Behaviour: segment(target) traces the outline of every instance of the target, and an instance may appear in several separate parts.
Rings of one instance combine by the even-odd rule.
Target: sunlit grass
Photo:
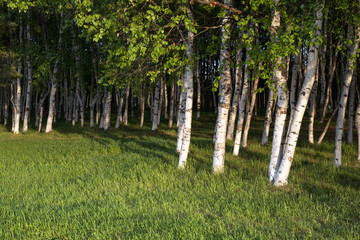
[[[128,127],[123,126],[119,129],[110,128],[107,132],[96,129],[73,127],[62,122],[55,123],[53,133],[47,134],[33,131],[15,136],[0,126],[0,239],[211,239],[238,239],[247,238],[270,239],[319,238],[339,238],[350,239],[359,238],[360,226],[360,173],[356,159],[356,146],[344,144],[342,169],[333,167],[333,132],[329,132],[330,138],[321,145],[310,146],[307,142],[307,130],[302,132],[291,171],[288,186],[278,189],[267,183],[267,169],[271,146],[260,147],[262,119],[254,119],[250,131],[248,148],[241,150],[239,158],[231,155],[232,142],[228,142],[225,174],[216,177],[211,174],[213,146],[212,140],[215,118],[213,114],[202,114],[201,121],[194,121],[193,134],[187,170],[182,172],[177,170],[178,157],[174,152],[176,144],[176,129],[168,130],[165,120],[160,127],[160,132],[151,132],[149,121],[142,130],[137,127],[137,121],[131,120]]]

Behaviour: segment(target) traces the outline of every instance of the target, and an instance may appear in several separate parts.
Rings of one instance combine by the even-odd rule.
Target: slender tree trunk
[[[174,103],[175,87],[175,83],[176,85],[175,81],[171,86],[171,89],[170,104],[169,121],[168,127],[171,129],[173,124],[174,112]]]
[[[123,91],[122,89],[120,93],[119,94],[119,102],[118,107],[117,118],[115,128],[119,128],[120,124],[120,122],[123,122],[122,110],[124,101],[125,88]]]
[[[310,99],[309,118],[309,130],[308,128],[309,134],[309,142],[310,144],[314,144],[314,136],[313,132],[315,116],[316,112],[316,105],[317,91],[318,83],[319,71],[319,67],[318,65],[315,81],[312,90]]]
[[[140,128],[143,127],[144,121],[145,104],[145,86],[141,86],[140,97],[139,96],[140,102],[139,101],[140,108]]]
[[[244,119],[246,108],[246,104],[248,96],[249,86],[249,81],[248,83],[249,75],[249,74],[247,70],[247,64],[245,64],[243,85],[241,96],[238,109],[239,109],[239,113],[236,130],[235,138],[234,143],[233,154],[234,156],[238,156],[240,148],[242,135],[242,131]],[[249,53],[249,49],[247,49],[246,56],[246,61],[247,63],[250,59]]]
[[[243,74],[241,62],[243,57],[243,52],[242,50],[238,50],[237,54],[236,63],[235,84],[235,90],[233,95],[232,104],[230,111],[229,121],[228,126],[227,132],[227,136],[226,138],[231,141],[234,137],[234,132],[236,116],[237,114],[240,97],[242,81]]]
[[[110,125],[111,112],[111,108],[112,94],[111,89],[108,88],[106,96],[106,98],[104,106],[104,118],[103,129],[105,130],[109,129]]]
[[[290,125],[289,133],[287,137],[286,142],[284,153],[279,167],[276,172],[276,175],[274,179],[274,185],[279,186],[286,185],[288,181],[288,177],[293,159],[298,138],[302,121],[309,98],[315,78],[317,66],[318,52],[318,47],[320,47],[316,44],[309,48],[308,56],[308,60],[306,72],[306,76],[301,90],[298,99],[295,111],[292,119]],[[315,26],[319,29],[316,35],[318,37],[321,31],[322,21],[322,12],[323,4],[318,10],[316,14],[316,19]]]
[[[201,110],[201,91],[200,74],[200,68],[199,70],[200,66],[199,61],[197,61],[196,74],[197,91],[197,120],[201,119],[200,118]]]
[[[254,83],[251,95],[251,103],[246,117],[246,121],[244,129],[242,144],[242,148],[246,148],[247,146],[248,132],[249,134],[250,125],[254,108],[255,107],[257,91],[258,88],[259,78],[257,78]]]
[[[322,133],[319,138],[319,139],[317,143],[320,144],[321,144],[325,136],[330,125],[332,119],[335,115],[337,112],[339,108],[339,105],[337,105],[337,106],[334,110],[327,123]]]
[[[184,88],[185,87],[178,86],[177,90],[178,95],[179,95],[177,99],[178,99],[177,106],[177,127],[179,127],[180,123],[181,110],[183,105],[182,106],[184,96],[184,92],[182,91]],[[184,75],[183,78],[184,80]],[[185,94],[186,96],[186,91]],[[184,103],[185,105],[185,102]]]
[[[213,172],[216,174],[220,174],[224,172],[225,153],[226,147],[226,133],[228,120],[228,116],[231,102],[231,86],[230,51],[230,30],[231,24],[228,12],[222,21],[222,30],[220,56],[220,64],[222,64],[222,68],[221,77],[219,84],[219,90],[221,94],[219,102],[219,106],[217,119],[217,123],[215,133],[215,142],[213,158]],[[232,0],[224,0],[225,5],[232,6]]]
[[[187,49],[186,50],[186,55],[190,63],[186,66],[185,73],[185,81],[187,82],[186,91],[186,98],[184,122],[183,137],[182,144],[179,157],[179,161],[178,168],[180,169],[184,169],[186,165],[187,160],[189,151],[191,134],[192,113],[193,103],[193,70],[191,66],[193,50],[193,43],[194,33],[190,30],[188,30],[188,35],[186,45]],[[194,21],[190,9],[188,9],[188,14],[191,20]]]
[[[341,167],[341,146],[342,144],[343,130],[345,113],[349,91],[349,89],[353,76],[355,65],[356,57],[356,53],[358,49],[359,44],[360,32],[360,27],[356,31],[355,43],[348,52],[348,56],[346,69],[346,73],[341,94],[341,98],[340,98],[338,114],[336,126],[335,140],[334,157],[334,163],[336,167]],[[349,28],[350,36],[353,30]]]
[[[27,132],[28,130],[28,126],[30,115],[31,102],[32,86],[32,65],[31,60],[29,55],[26,56],[27,76],[27,84],[26,101],[24,117],[23,128],[23,132]],[[31,41],[30,28],[29,22],[26,27],[26,31],[27,41],[29,42]],[[29,17],[29,13],[28,11],[28,15]]]
[[[129,100],[130,86],[128,85],[126,89],[125,96],[125,106],[123,120],[125,126],[129,125],[128,124],[128,116]]]
[[[161,115],[164,99],[164,94],[163,89],[164,91],[163,84],[163,80],[161,80],[160,83],[160,95],[159,99],[158,114],[157,122],[158,126],[160,125]]]
[[[274,96],[274,91],[271,87],[269,90],[268,102],[267,103],[265,116],[263,133],[262,134],[262,140],[261,145],[264,146],[268,144],[268,140],[270,127],[272,120],[272,115],[273,111],[272,111],[274,103],[275,103]]]
[[[159,114],[160,96],[161,80],[157,80],[155,89],[155,93],[153,107],[154,108],[153,117],[152,130],[155,131],[158,129],[158,118],[160,117]]]
[[[359,97],[357,107],[355,120],[355,124],[357,129],[358,145],[358,150],[357,161],[360,162],[360,99]]]
[[[177,139],[177,143],[176,152],[179,153],[180,153],[181,148],[183,139],[184,127],[186,106],[187,91],[184,90],[188,88],[187,87],[186,75],[184,71],[183,78],[183,85],[181,89],[182,91],[180,92],[181,98],[180,96],[181,101],[181,105],[179,109],[181,111],[177,114],[179,115],[179,119]]]
[[[353,128],[354,112],[355,99],[356,83],[357,78],[356,69],[354,71],[353,81],[352,79],[351,84],[349,99],[349,103],[348,118],[348,132],[347,141],[349,144],[353,144]]]

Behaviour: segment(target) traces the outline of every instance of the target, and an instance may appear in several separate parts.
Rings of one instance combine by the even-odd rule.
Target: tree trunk
[[[222,23],[222,30],[220,56],[220,64],[222,64],[222,68],[221,77],[219,84],[219,90],[221,94],[219,101],[219,106],[217,120],[217,124],[215,132],[215,142],[213,158],[213,172],[216,174],[220,174],[224,172],[224,165],[226,145],[226,133],[228,120],[228,116],[231,102],[231,85],[230,52],[230,30],[231,24],[230,19],[227,12],[227,15],[223,18]],[[228,6],[232,6],[232,0],[225,0],[224,3]]]
[[[348,132],[347,141],[349,144],[353,144],[353,126],[354,112],[355,98],[356,84],[357,76],[356,72],[356,68],[355,67],[353,79],[351,82],[351,85],[349,98],[349,102],[348,119]]]
[[[179,109],[181,111],[177,114],[179,115],[179,119],[177,139],[177,143],[176,152],[179,153],[181,153],[180,152],[182,145],[183,138],[185,117],[186,105],[187,91],[184,90],[188,88],[187,87],[186,75],[184,72],[183,77],[183,85],[180,92],[181,98],[180,96],[181,101],[181,105]]]
[[[288,177],[293,159],[298,138],[302,121],[312,88],[315,78],[317,66],[318,52],[319,45],[315,44],[309,48],[308,56],[308,60],[306,72],[306,76],[301,90],[298,99],[295,111],[292,119],[290,125],[289,133],[286,140],[285,150],[279,167],[276,172],[276,175],[274,179],[274,185],[279,186],[286,185],[288,181]],[[322,20],[322,11],[323,5],[321,5],[320,9],[317,10],[315,26],[319,29],[316,36],[319,36],[321,30]]]
[[[130,86],[128,85],[126,89],[125,96],[125,106],[123,120],[125,126],[129,125],[128,124],[128,116],[129,100]]]
[[[182,144],[179,157],[179,161],[178,168],[183,169],[185,168],[188,156],[190,143],[191,133],[192,114],[193,102],[193,70],[191,64],[192,60],[193,48],[193,43],[194,33],[190,30],[188,30],[188,35],[186,45],[187,49],[186,50],[186,55],[190,63],[186,66],[185,73],[185,81],[187,82],[186,91],[186,98],[185,111],[184,122],[183,137]],[[188,9],[188,14],[193,23],[194,20],[190,9]]]
[[[316,112],[316,104],[317,92],[319,73],[319,67],[318,65],[315,81],[312,90],[311,94],[309,112],[309,130],[308,128],[309,136],[309,142],[310,144],[314,144],[314,136],[313,132],[315,116]]]
[[[27,132],[28,130],[28,126],[30,115],[31,102],[32,86],[32,63],[29,55],[26,56],[27,77],[27,87],[25,109],[23,127],[23,132]],[[26,31],[27,41],[29,42],[31,41],[30,28],[29,22],[26,27]],[[28,15],[29,17],[29,13],[28,11]]]
[[[251,95],[251,103],[247,114],[246,121],[244,129],[242,144],[242,148],[246,148],[247,146],[248,132],[249,134],[250,125],[252,116],[256,101],[257,89],[258,88],[259,78],[256,78],[254,83]]]
[[[229,120],[226,139],[231,140],[234,138],[234,131],[236,116],[237,114],[240,97],[242,81],[243,74],[241,61],[242,61],[243,56],[243,52],[242,50],[238,50],[237,54],[236,63],[235,84],[235,90],[233,96],[232,104],[230,112]]]
[[[246,104],[248,96],[249,86],[249,81],[248,83],[249,75],[247,69],[247,64],[245,64],[243,85],[241,96],[238,109],[239,109],[239,113],[236,130],[235,138],[234,143],[233,154],[234,156],[238,156],[240,148],[242,135],[242,131],[244,119],[244,117],[246,109]],[[250,59],[249,53],[249,49],[247,49],[246,56],[246,61],[247,63]]]
[[[275,100],[274,99],[274,91],[271,86],[271,88],[269,90],[268,102],[267,103],[265,116],[263,133],[262,134],[262,140],[261,145],[264,146],[268,144],[268,140],[270,127],[272,120],[272,115],[273,111],[272,111]]]
[[[158,118],[160,117],[159,114],[160,97],[161,85],[161,80],[157,80],[155,90],[155,94],[153,104],[153,117],[152,130],[155,131],[158,129]]]
[[[124,100],[125,89],[121,90],[121,91],[119,95],[119,101],[117,117],[115,128],[119,128],[120,124],[120,122],[123,122],[122,110],[123,106]]]
[[[200,78],[199,73],[200,75],[200,71],[199,67],[200,67],[199,61],[197,61],[196,74],[197,91],[197,120],[201,119],[200,118],[201,110],[201,89]]]
[[[356,31],[356,36],[354,40],[354,44],[349,51],[348,54],[347,64],[346,69],[346,73],[341,94],[341,98],[340,98],[338,114],[336,126],[335,140],[334,157],[334,163],[336,167],[341,167],[341,150],[343,131],[345,113],[347,102],[349,92],[349,88],[352,80],[354,71],[356,58],[356,53],[359,45],[360,31],[359,27]],[[350,36],[351,36],[353,30],[349,28]]]
[[[169,121],[168,125],[169,129],[171,129],[173,124],[174,112],[174,101],[175,89],[175,85],[176,83],[175,82],[171,85],[171,89],[170,104]]]
[[[357,129],[358,143],[358,150],[357,161],[360,162],[360,99],[359,97],[357,107],[355,120],[355,124]]]

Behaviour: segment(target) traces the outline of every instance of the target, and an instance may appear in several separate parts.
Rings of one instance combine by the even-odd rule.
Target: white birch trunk
[[[262,137],[261,145],[264,146],[268,144],[269,133],[270,127],[272,120],[272,115],[273,111],[272,111],[274,103],[274,91],[271,87],[269,90],[269,94],[267,103],[265,117],[264,122],[264,126],[263,130]]]
[[[157,80],[155,88],[155,94],[153,104],[153,115],[152,130],[155,131],[158,129],[158,119],[159,115],[160,95],[161,80]]]
[[[310,144],[314,144],[314,136],[313,132],[315,116],[316,112],[316,105],[317,91],[318,83],[319,71],[319,67],[318,65],[315,81],[312,90],[311,95],[309,113],[309,127],[308,131],[309,135],[309,142]]]
[[[357,131],[358,143],[358,150],[357,161],[360,162],[360,99],[359,97],[356,111],[355,122],[356,127]]]
[[[186,100],[187,90],[186,92],[187,86],[186,75],[184,72],[183,77],[183,85],[181,89],[182,90],[180,94],[181,95],[180,100],[181,98],[181,104],[179,110],[180,110],[179,115],[178,133],[177,136],[177,146],[175,152],[180,153],[181,148],[183,139],[185,116],[186,104]]]
[[[356,31],[355,42],[348,53],[348,56],[346,69],[346,73],[340,98],[338,114],[336,126],[335,140],[334,155],[334,163],[336,167],[341,167],[341,149],[343,132],[345,112],[346,108],[350,85],[352,80],[354,71],[356,59],[356,53],[359,45],[360,31],[359,27]]]
[[[309,48],[308,60],[305,79],[301,90],[298,99],[295,111],[290,125],[289,132],[288,136],[287,136],[284,154],[280,163],[280,165],[276,172],[276,175],[274,179],[274,186],[280,186],[288,184],[288,177],[293,159],[302,121],[309,98],[315,79],[316,71],[317,67],[318,51],[319,46],[315,44]],[[318,38],[321,31],[322,21],[322,14],[323,4],[318,10],[316,14],[316,20],[315,25],[318,29],[316,36]]]
[[[220,174],[224,172],[224,167],[226,144],[226,133],[228,120],[228,116],[231,102],[231,89],[230,54],[230,30],[231,24],[228,13],[227,13],[222,21],[222,30],[220,56],[220,64],[222,64],[222,68],[221,77],[219,84],[219,90],[221,94],[219,101],[219,104],[217,120],[217,124],[215,132],[215,143],[213,157],[213,165],[212,167],[214,174]],[[224,0],[224,4],[228,6],[232,5],[232,0]]]
[[[348,130],[347,141],[349,144],[353,144],[353,128],[354,112],[355,98],[356,84],[355,84],[357,79],[356,68],[354,71],[353,81],[352,79],[351,84],[349,99],[349,103],[348,118]]]
[[[185,112],[184,121],[183,138],[179,158],[179,163],[178,168],[183,169],[185,168],[188,156],[190,143],[191,133],[192,114],[193,102],[193,70],[191,66],[192,64],[193,43],[194,33],[190,30],[188,30],[188,35],[186,45],[187,49],[186,50],[186,55],[190,63],[186,66],[185,73],[185,81],[187,82],[186,91],[186,97]],[[193,15],[188,8],[188,15],[193,22]]]
[[[234,138],[234,132],[236,116],[237,114],[240,97],[242,80],[243,75],[241,61],[243,57],[243,52],[242,50],[238,50],[237,54],[236,63],[235,84],[235,90],[233,95],[232,106],[231,105],[229,120],[226,139],[231,140]]]
[[[27,76],[27,88],[25,108],[24,118],[23,127],[23,132],[27,132],[28,130],[28,126],[30,115],[31,100],[32,86],[32,65],[31,60],[29,55],[26,56]],[[30,28],[29,24],[28,22],[26,29],[27,41],[29,42],[31,41]],[[28,15],[29,17],[29,13],[28,11]]]
[[[125,106],[123,120],[125,126],[129,125],[128,124],[128,114],[129,102],[130,86],[128,85],[126,89],[125,96]]]
[[[258,86],[259,78],[257,78],[254,83],[251,95],[251,103],[246,117],[246,121],[244,129],[243,138],[241,147],[244,148],[248,147],[247,146],[248,132],[249,134],[250,125],[254,108],[255,107],[257,90]]]
[[[104,106],[104,122],[103,129],[105,130],[109,129],[110,125],[111,115],[111,106],[112,96],[111,89],[108,89]]]
[[[247,64],[245,64],[243,85],[241,96],[238,108],[239,110],[239,114],[237,124],[235,137],[233,150],[233,154],[234,156],[238,156],[240,148],[242,136],[242,131],[244,120],[246,109],[246,103],[248,98],[249,84],[249,74],[247,70]],[[249,52],[248,54],[249,49],[247,49],[246,56],[246,61],[247,63],[250,59]]]
[[[197,91],[197,120],[201,119],[200,118],[201,110],[201,92],[200,75],[199,77],[200,72],[199,65],[199,61],[197,61],[196,74]]]
[[[174,103],[175,87],[175,81],[171,86],[171,90],[170,103],[169,120],[168,126],[170,130],[172,128],[174,115]]]

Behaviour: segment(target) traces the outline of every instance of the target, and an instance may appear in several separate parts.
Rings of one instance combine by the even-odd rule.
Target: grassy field
[[[56,123],[51,134],[39,133],[34,130],[15,136],[2,126],[0,130],[0,239],[231,239],[284,239],[307,238],[358,239],[360,231],[360,172],[356,158],[356,146],[344,144],[343,153],[343,167],[338,169],[333,166],[333,128],[329,133],[325,142],[320,146],[310,146],[306,141],[307,133],[304,128],[296,153],[289,180],[289,185],[278,190],[267,183],[267,171],[271,146],[260,147],[262,119],[255,119],[252,124],[248,148],[235,157],[231,153],[232,142],[228,142],[226,161],[226,172],[221,176],[212,176],[211,171],[213,147],[212,138],[215,116],[209,114],[202,116],[201,121],[194,121],[191,148],[187,170],[182,172],[177,170],[178,157],[174,152],[176,144],[176,130],[168,130],[164,121],[159,132],[151,132],[149,123],[139,130],[136,120],[131,121],[128,127],[112,128],[106,132],[96,129],[73,127],[62,122]],[[316,123],[317,131],[315,135],[319,136],[322,126]]]

